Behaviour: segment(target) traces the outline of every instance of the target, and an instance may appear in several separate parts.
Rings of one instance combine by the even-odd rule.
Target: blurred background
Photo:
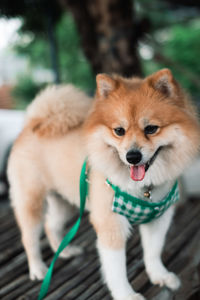
[[[1,0],[0,7],[0,144],[0,196],[7,194],[6,165],[9,150],[14,140],[22,128],[25,108],[34,97],[39,90],[49,84],[56,83],[72,83],[81,88],[92,95],[95,89],[95,75],[101,72],[110,73],[114,72],[128,77],[135,75],[145,76],[165,66],[171,69],[176,78],[191,95],[198,107],[200,99],[200,2],[196,0],[94,0]],[[200,166],[197,162],[192,175],[197,178]],[[190,189],[194,192],[194,186]]]

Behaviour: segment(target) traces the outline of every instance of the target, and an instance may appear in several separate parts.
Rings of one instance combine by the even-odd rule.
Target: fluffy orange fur
[[[196,110],[189,100],[186,95],[172,76],[171,72],[167,68],[144,80],[134,78],[129,80],[115,76],[112,80],[113,88],[104,102],[97,89],[97,98],[93,112],[86,121],[85,127],[88,132],[93,131],[100,123],[110,129],[113,138],[120,139],[113,132],[112,128],[116,125],[119,125],[119,116],[125,117],[129,122],[129,127],[126,132],[126,138],[130,137],[134,133],[136,133],[138,138],[140,147],[144,143],[149,143],[151,138],[155,139],[154,134],[150,138],[145,137],[143,133],[144,123],[140,123],[141,116],[146,116],[146,121],[151,120],[152,123],[158,125],[160,129],[159,133],[156,133],[156,138],[159,138],[164,132],[166,127],[171,124],[180,123],[185,133],[190,135],[190,139],[194,139],[198,146],[198,123]],[[163,76],[169,76],[169,81],[168,83],[173,90],[172,95],[169,95],[167,91],[155,89],[156,81]],[[101,80],[107,78],[107,75],[101,75],[97,80]]]
[[[32,130],[36,134],[41,137],[55,137],[65,135],[70,129],[81,125],[83,122],[87,114],[91,104],[93,98],[90,98],[84,93],[78,89],[71,85],[66,85],[54,86],[54,85],[47,88],[39,94],[28,108],[27,115],[27,124]],[[80,101],[78,100],[83,99]]]

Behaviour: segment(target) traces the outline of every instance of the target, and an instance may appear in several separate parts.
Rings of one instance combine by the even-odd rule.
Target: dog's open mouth
[[[130,174],[131,178],[135,181],[142,181],[144,178],[147,171],[151,165],[152,165],[161,149],[162,149],[161,145],[155,152],[154,154],[146,164],[140,165],[132,165],[130,168]]]

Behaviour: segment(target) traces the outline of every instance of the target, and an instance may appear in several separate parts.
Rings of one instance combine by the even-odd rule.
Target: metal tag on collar
[[[151,196],[152,192],[149,188],[148,190],[144,191],[144,197],[149,199],[152,200],[152,194]]]

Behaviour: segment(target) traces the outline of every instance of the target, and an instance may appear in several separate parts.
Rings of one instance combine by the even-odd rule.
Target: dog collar
[[[180,199],[180,194],[177,180],[170,191],[161,201],[157,202],[152,202],[143,200],[133,196],[121,190],[118,186],[114,185],[107,179],[106,182],[115,192],[112,205],[112,211],[119,214],[124,216],[128,219],[131,224],[142,224],[150,222],[164,214],[166,210]]]

